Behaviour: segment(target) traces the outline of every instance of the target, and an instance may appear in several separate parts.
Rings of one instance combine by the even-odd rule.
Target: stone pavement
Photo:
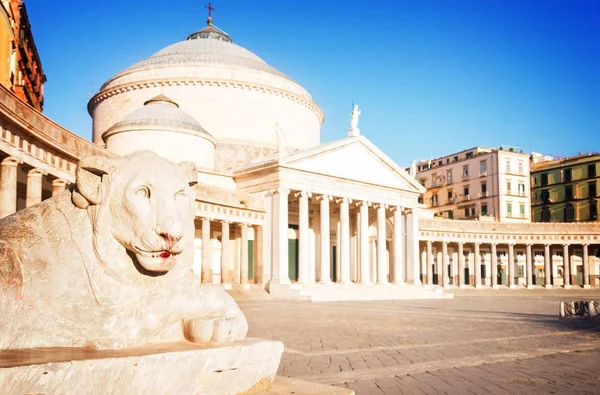
[[[559,320],[558,315],[559,300],[581,300],[598,299],[599,290],[557,290],[453,290],[455,299],[316,303],[272,300],[239,300],[240,305],[248,318],[251,336],[284,341],[286,349],[278,371],[279,375],[352,389],[358,394],[514,394],[556,393],[561,394],[600,394],[600,319],[590,321],[579,319]]]

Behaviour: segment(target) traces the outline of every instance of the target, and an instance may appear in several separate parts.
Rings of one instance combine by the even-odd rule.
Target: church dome
[[[324,119],[323,113],[306,90],[283,73],[268,64],[254,53],[234,43],[229,35],[213,25],[210,18],[207,26],[189,35],[186,40],[172,44],[122,71],[104,83],[99,92],[89,100],[88,109],[93,119],[93,142],[104,146],[103,135],[114,128],[118,122],[133,122],[125,118],[146,114],[143,104],[147,99],[163,93],[177,102],[181,110],[209,131],[217,142],[216,162],[219,169],[226,169],[239,166],[241,158],[254,158],[270,155],[278,149],[278,133],[282,133],[288,150],[308,148],[320,144],[320,127]],[[141,113],[133,114],[138,108]]]
[[[166,96],[161,94],[146,101],[142,107],[132,112],[108,129],[102,136],[107,149],[119,155],[125,155],[134,151],[148,149],[175,162],[189,160],[204,168],[214,168],[214,152],[216,145],[216,140],[197,122],[195,118],[180,109],[178,104]]]

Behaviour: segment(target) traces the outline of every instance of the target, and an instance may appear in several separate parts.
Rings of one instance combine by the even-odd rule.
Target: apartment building
[[[470,219],[509,222],[531,222],[530,167],[529,155],[521,152],[514,148],[495,148],[476,147],[438,158],[416,162],[411,166],[416,178],[427,190],[421,201],[435,212],[435,216],[451,219]]]
[[[531,176],[532,181],[533,217],[533,222],[572,222],[599,221],[598,211],[598,185],[600,177],[600,153],[585,154],[567,158],[542,161],[533,165]]]

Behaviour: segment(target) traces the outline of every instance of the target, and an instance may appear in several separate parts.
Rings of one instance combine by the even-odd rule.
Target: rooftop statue
[[[353,109],[351,115],[350,129],[353,130],[358,128],[358,122],[361,112],[358,108],[358,105],[353,105]]]
[[[247,331],[247,321],[236,303],[220,286],[200,285],[190,270],[194,253],[194,231],[195,199],[192,187],[197,182],[195,167],[191,162],[172,163],[148,151],[139,151],[120,158],[94,156],[81,159],[76,171],[76,186],[59,195],[0,220],[0,349],[59,346],[113,349],[142,345],[149,342],[187,340],[198,343],[224,343],[245,338]]]

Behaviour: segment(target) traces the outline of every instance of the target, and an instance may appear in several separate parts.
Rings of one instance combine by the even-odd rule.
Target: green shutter
[[[254,272],[253,274],[254,264],[254,250],[253,245],[254,247],[254,241],[252,240],[248,240],[248,278],[249,280],[254,278]]]

